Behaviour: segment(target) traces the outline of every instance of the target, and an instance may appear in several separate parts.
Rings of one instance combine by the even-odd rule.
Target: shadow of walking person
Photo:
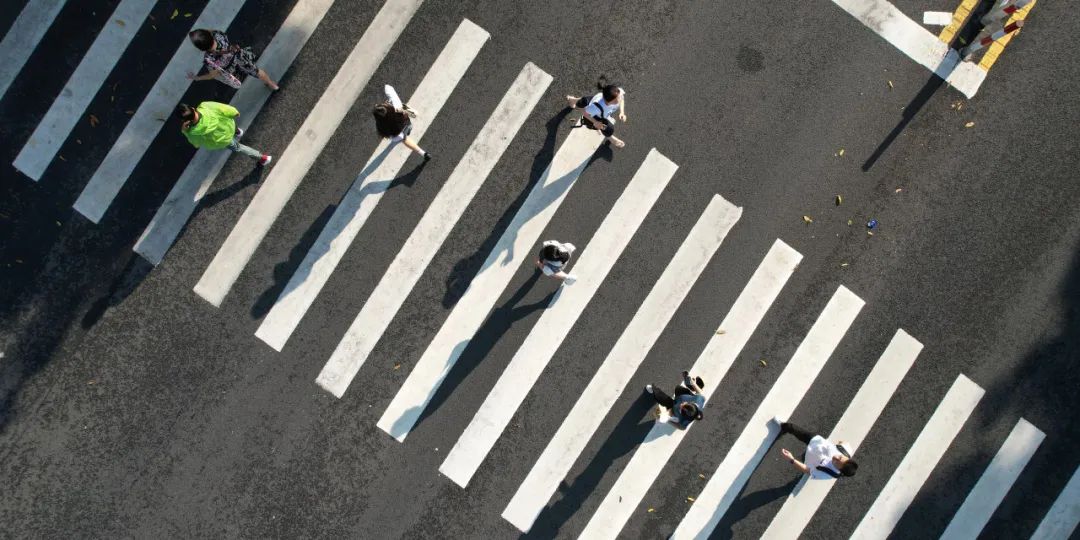
[[[537,269],[503,305],[493,311],[483,325],[470,340],[463,341],[454,350],[454,354],[461,355],[417,420],[417,426],[437,410],[461,382],[465,380],[468,376],[490,352],[503,336],[516,322],[537,311],[548,307],[561,289],[557,288],[537,302],[523,305],[518,305],[537,282],[542,274]]]

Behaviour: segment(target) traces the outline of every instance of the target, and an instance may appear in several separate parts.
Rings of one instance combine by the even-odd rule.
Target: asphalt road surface
[[[514,538],[524,534],[500,515],[564,420],[581,406],[604,418],[525,537],[577,537],[603,505],[626,506],[626,525],[607,531],[625,538],[665,538],[673,533],[725,461],[778,402],[787,403],[793,422],[829,435],[894,336],[901,329],[924,346],[895,390],[869,391],[884,407],[858,448],[859,474],[838,481],[802,532],[805,538],[848,536],[884,518],[897,538],[941,536],[969,496],[997,480],[1007,492],[981,530],[986,538],[1028,538],[1048,514],[1076,518],[1077,492],[1060,495],[1077,470],[1080,334],[1080,184],[1076,182],[1080,69],[1069,38],[1076,34],[1075,13],[1064,2],[1038,2],[970,100],[877,33],[886,23],[861,21],[830,0],[791,3],[642,1],[605,3],[428,0],[413,14],[338,126],[313,126],[326,142],[218,308],[192,291],[257,193],[289,167],[291,142],[383,4],[376,0],[336,0],[322,19],[243,138],[276,158],[268,170],[231,156],[160,265],[131,250],[195,154],[167,112],[114,200],[97,224],[72,207],[152,89],[207,2],[158,2],[122,54],[101,68],[108,74],[37,182],[11,165],[103,28],[113,25],[118,1],[83,0],[64,4],[39,42],[4,52],[32,52],[0,101],[0,520],[3,537],[264,538]],[[379,143],[369,111],[386,82],[410,96],[465,18],[491,35],[454,85],[421,141],[434,160],[410,156],[279,353],[254,335]],[[490,173],[435,254],[340,400],[315,382],[321,370],[519,72],[530,61],[553,78]],[[531,261],[539,242],[511,256],[509,283],[465,294],[487,259],[572,131],[563,96],[590,93],[602,73],[625,88],[627,121],[617,125],[626,148],[599,147],[538,238],[574,242],[576,264],[615,263],[564,336],[542,315],[594,286],[588,279],[566,287],[538,274]],[[615,400],[581,394],[715,194],[743,212]],[[640,499],[605,499],[635,455],[656,444],[651,402],[640,388],[649,381],[669,390],[694,363],[716,372],[703,418],[686,431],[669,459],[643,463],[656,477]],[[453,311],[477,297],[494,305],[403,443],[376,425]],[[759,538],[781,510],[799,477],[779,452],[803,446],[787,436],[754,443],[744,485],[715,485],[738,495],[715,524],[712,537]],[[803,256],[726,371],[701,354],[777,239]],[[490,415],[499,403],[481,406],[493,388],[525,398],[464,490],[438,470],[477,413]],[[840,286],[866,303],[833,350],[810,343],[800,354],[826,361],[817,375],[782,374]],[[264,50],[291,12],[318,1],[246,1],[226,29],[233,42]],[[652,148],[679,168],[651,208],[601,227]],[[533,386],[496,386],[515,353],[551,359]],[[1043,433],[1029,459],[994,458],[1021,418]],[[961,375],[986,393],[968,410],[938,407]],[[184,91],[183,102],[230,101],[233,89],[209,80]],[[893,5],[921,26],[924,11],[954,12],[954,2],[902,0]],[[622,251],[589,240],[622,228],[633,234]],[[23,0],[0,11],[0,32],[15,32]],[[805,395],[768,395],[780,380],[808,387]],[[931,423],[939,415],[952,415],[956,430]]]

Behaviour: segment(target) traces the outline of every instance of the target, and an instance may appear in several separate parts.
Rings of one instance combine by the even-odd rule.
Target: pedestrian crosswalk
[[[653,147],[618,193],[591,239],[561,238],[580,245],[570,269],[578,280],[559,285],[437,470],[461,488],[469,486],[563,344],[598,297],[600,287],[621,280],[615,269],[649,216],[668,211],[657,204],[677,179],[680,165]],[[597,367],[575,402],[506,500],[500,516],[525,534],[532,530],[620,397],[642,391],[629,385],[729,236],[737,233],[744,208],[716,193],[702,211],[610,350],[596,352]],[[552,87],[554,77],[529,61],[519,71],[420,219],[395,215],[396,226],[413,228],[313,382],[338,399],[345,394],[463,215]],[[454,390],[443,385],[515,277],[533,272],[533,256],[551,223],[605,140],[597,131],[566,127],[560,144],[503,229],[459,298],[374,424],[403,444],[438,393]],[[422,4],[422,0],[386,0],[337,71],[193,288],[195,294],[220,307],[281,213]],[[833,284],[834,292],[740,432],[673,528],[672,538],[709,538],[775,445],[780,429],[773,419],[792,417],[845,337],[859,330],[865,301],[846,286]],[[282,351],[316,301],[411,155],[404,145],[385,139],[375,148],[253,335],[277,351]],[[761,260],[706,343],[684,345],[701,349],[690,372],[706,381],[701,393],[711,403],[731,399],[717,391],[753,336],[766,339],[763,321],[792,315],[774,308],[805,256],[779,238],[755,247]],[[853,530],[851,538],[887,538],[928,481],[982,399],[985,390],[962,373],[953,383]],[[13,163],[32,180],[39,181],[154,3],[143,0],[122,0],[111,17],[128,23],[104,28]],[[75,203],[75,209],[97,223],[162,128],[157,118],[168,115],[190,84],[182,75],[198,66],[201,53],[185,42],[180,46]],[[686,431],[660,420],[652,424],[607,492],[589,494],[599,500],[579,534],[584,539],[620,537],[695,422]],[[854,456],[867,438],[896,436],[871,432],[925,347],[904,329],[897,330],[828,436]],[[971,538],[980,534],[1048,435],[1028,420],[1019,419],[941,535],[946,538]],[[475,62],[493,36],[470,19],[462,19],[407,101],[417,113],[411,136],[419,141],[454,94],[469,91],[461,85]],[[152,263],[161,264],[230,155],[200,149],[191,160],[133,249]],[[261,56],[260,65],[273,75],[287,71],[334,5],[334,0],[298,0]],[[761,536],[768,538],[798,538],[822,510],[830,491],[842,481],[805,476],[785,499]],[[1080,469],[1049,508],[1034,537],[1067,538],[1080,520]],[[65,2],[30,2],[3,41],[33,49]],[[242,113],[238,126],[248,128],[272,95],[258,80],[247,81],[231,100]],[[240,1],[210,0],[191,27],[226,28],[244,4]],[[0,68],[0,98],[25,61],[16,59]],[[723,417],[707,416],[697,422],[725,422]],[[530,174],[518,166],[512,174]]]

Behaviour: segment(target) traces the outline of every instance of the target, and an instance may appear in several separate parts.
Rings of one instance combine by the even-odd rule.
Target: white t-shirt
[[[603,98],[602,92],[593,96],[590,101],[589,105],[586,106],[585,111],[591,115],[609,119],[614,124],[616,114],[620,108],[620,103],[608,104]],[[620,86],[620,97],[625,98],[625,92]]]
[[[816,468],[820,466],[831,470],[839,474],[840,472],[831,461],[834,456],[843,455],[839,450],[835,444],[819,435],[812,438],[807,446],[805,457],[805,464],[810,470],[812,478],[834,478]]]

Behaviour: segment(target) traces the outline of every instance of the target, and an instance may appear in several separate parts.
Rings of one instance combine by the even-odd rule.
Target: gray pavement
[[[579,534],[651,426],[650,405],[637,390],[648,381],[670,384],[693,363],[774,239],[783,239],[805,258],[709,401],[706,418],[695,425],[622,532],[624,538],[668,537],[745,425],[834,291],[843,284],[867,304],[791,419],[828,432],[896,330],[902,327],[926,346],[859,451],[860,474],[837,485],[805,532],[807,538],[846,536],[854,530],[957,375],[965,374],[987,393],[896,527],[896,538],[938,537],[1018,419],[1024,417],[1047,437],[983,532],[989,538],[1029,537],[1076,468],[1080,302],[1080,186],[1076,181],[1080,67],[1063,41],[1077,26],[1064,3],[1040,2],[971,101],[944,85],[931,93],[932,75],[828,0],[780,6],[759,2],[526,3],[430,0],[421,7],[300,186],[220,308],[214,308],[191,290],[267,174],[233,158],[162,265],[153,268],[130,249],[193,153],[170,118],[100,224],[92,224],[70,207],[188,28],[168,18],[173,9],[197,13],[205,1],[158,5],[89,108],[102,124],[80,123],[40,182],[32,182],[9,165],[117,2],[90,0],[67,5],[0,105],[0,353],[0,520],[8,537],[219,537],[508,538],[522,535],[499,515],[713,193],[742,206],[745,212],[528,536],[568,538]],[[681,167],[466,490],[436,471],[533,325],[556,286],[523,264],[429,409],[404,444],[374,426],[567,132],[562,95],[587,91],[601,72],[621,82],[628,92],[629,122],[618,126],[627,149],[602,149],[542,235],[585,245],[648,152],[654,146]],[[275,352],[252,335],[377,142],[366,106],[377,101],[382,82],[413,89],[463,17],[492,36],[422,141],[437,156],[415,180],[388,192],[283,351]],[[313,381],[411,230],[524,63],[533,61],[555,80],[439,252],[343,399],[335,399]],[[286,146],[382,3],[375,0],[338,0],[244,139],[277,156]],[[771,449],[713,536],[755,539],[766,529],[797,477],[778,454],[786,439]],[[234,41],[264,48],[295,2],[247,2],[228,31]],[[228,88],[210,82],[193,84],[184,101],[229,100]],[[953,4],[906,1],[894,4],[918,21],[923,10],[953,11]],[[864,166],[910,109],[917,113],[868,170]],[[880,223],[869,237],[865,221]]]

